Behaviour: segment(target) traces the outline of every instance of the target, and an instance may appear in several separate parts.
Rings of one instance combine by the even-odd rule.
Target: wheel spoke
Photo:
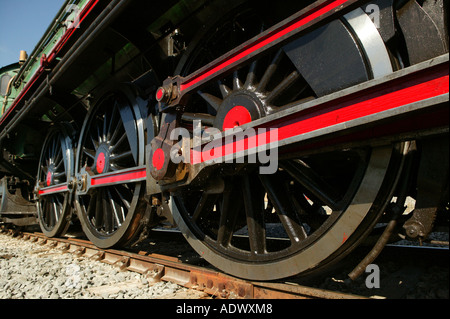
[[[40,179],[42,182],[47,174],[48,170],[48,166],[44,166],[43,164],[40,164],[41,174]]]
[[[57,140],[58,142],[58,136],[57,136],[52,140],[51,153],[50,157],[52,160],[52,164],[54,164],[54,159],[57,154],[58,145]]]
[[[122,121],[121,117],[119,117],[117,125],[116,125],[112,135],[109,141],[111,145],[113,145],[117,137],[122,130],[120,129],[121,127]]]
[[[101,189],[98,189],[95,195],[95,205],[91,205],[90,207],[91,209],[91,206],[94,211],[95,217],[95,224],[94,224],[97,229],[101,229],[103,225],[103,218],[104,216],[102,206],[102,193],[103,189],[99,188]],[[92,198],[91,201],[93,200]]]
[[[229,246],[231,242],[234,230],[236,224],[236,220],[242,208],[241,201],[237,200],[239,197],[239,188],[238,184],[234,184],[230,182],[229,181],[225,187],[225,192],[224,190],[222,204],[220,210],[220,216],[218,233],[217,240],[219,244],[225,247]]]
[[[55,151],[55,154],[52,159],[52,163],[56,166],[58,162],[62,159],[63,154],[62,149],[57,150],[59,151]]]
[[[276,54],[268,68],[267,68],[258,85],[257,90],[261,92],[264,91],[272,78],[276,71],[282,58],[283,51],[281,48]]]
[[[83,148],[83,153],[92,159],[95,159],[95,152],[84,147]]]
[[[199,221],[209,213],[211,212],[217,200],[218,196],[217,194],[208,194],[207,192],[203,192],[199,200],[192,216],[192,220],[195,222]]]
[[[103,121],[102,138],[103,142],[107,142],[107,130],[109,126],[109,121],[108,116],[110,112],[108,109],[104,116]]]
[[[107,190],[111,192],[111,196],[114,196],[115,200],[114,201],[116,208],[115,212],[117,212],[117,216],[119,227],[120,227],[125,220],[126,216],[126,212],[129,208],[130,207],[128,202],[123,199],[120,194],[117,190],[115,186]],[[120,202],[117,201],[117,197],[122,203],[121,205]],[[119,211],[116,211],[118,207]],[[118,195],[116,197],[115,193],[116,194]]]
[[[218,83],[220,91],[222,95],[222,96],[224,100],[232,91],[228,86],[223,83],[224,82],[219,81]]]
[[[40,212],[42,217],[42,221],[48,226],[48,211],[44,208],[46,208],[47,200],[45,199],[40,201],[39,201],[38,205],[39,209]]]
[[[108,234],[112,232],[113,230],[113,215],[111,212],[111,208],[109,200],[108,202],[107,192],[107,188],[104,188],[101,194],[102,194],[102,199],[101,203],[103,212],[103,223],[104,231]]]
[[[102,124],[99,119],[96,126],[97,139],[96,140],[100,143],[104,142],[103,139],[100,127]]]
[[[49,227],[53,227],[54,225],[54,217],[52,213],[52,209],[51,202],[50,198],[49,198],[45,200],[44,204],[45,208],[45,212],[47,224]]]
[[[111,143],[112,136],[113,136],[115,131],[117,130],[118,126],[115,126],[114,128],[113,124],[116,119],[116,118],[118,111],[118,106],[117,101],[114,105],[112,112],[111,119],[110,117],[109,124],[107,130],[106,136],[107,142]]]
[[[96,152],[99,146],[99,142],[97,141],[96,140],[92,135],[93,134],[89,134],[90,139],[92,144],[94,147],[94,148]]]
[[[262,254],[266,253],[266,232],[264,218],[264,193],[259,189],[260,185],[255,179],[250,180],[250,178],[247,174],[243,179],[242,187],[245,207],[247,225],[249,238],[250,248],[252,254]]]
[[[284,161],[281,165],[289,174],[309,192],[316,198],[320,201],[325,205],[330,207],[333,211],[339,208],[338,202],[340,197],[336,191],[327,183],[312,169],[304,162],[299,160],[293,161]]]
[[[124,206],[127,210],[129,210],[131,206],[130,203],[131,201],[127,198],[132,198],[132,195],[130,191],[123,185],[118,185],[114,188]]]
[[[300,74],[296,71],[293,71],[290,75],[285,78],[278,86],[274,88],[266,98],[267,103],[271,104],[275,99],[279,97],[287,90],[300,78]]]
[[[107,188],[107,193],[110,204],[112,210],[115,223],[119,228],[121,226],[123,221],[122,216],[120,216],[118,211],[117,209],[117,205],[112,196],[111,192],[109,188]]]
[[[256,82],[256,77],[257,79],[256,73],[257,61],[255,61],[250,65],[250,69],[247,75],[246,82],[245,80],[244,88],[248,89],[252,87]]]
[[[55,179],[59,179],[61,177],[66,176],[66,173],[63,171],[64,172],[56,173],[53,175]]]
[[[310,204],[304,196],[302,195],[298,196],[292,197],[294,206],[303,220],[306,222],[313,231],[318,229],[329,217],[323,207],[315,203]]]
[[[267,175],[260,175],[260,179],[272,203],[285,230],[291,241],[291,243],[296,244],[305,239],[307,235],[305,230],[301,223],[289,197],[289,192],[283,180],[279,176]]]
[[[213,108],[217,111],[219,108],[222,102],[222,100],[208,93],[203,93],[202,91],[198,91],[198,94]]]
[[[51,197],[52,203],[52,210],[54,215],[55,225],[58,222],[59,218],[59,211],[56,197],[54,196]]]
[[[52,151],[50,145],[48,145],[47,147],[46,154],[46,158],[45,156],[47,166],[51,165],[52,164],[51,159],[52,159],[52,155],[51,153]]]
[[[61,159],[55,163],[55,170],[59,170],[60,168],[65,169],[65,167],[61,167],[61,163],[62,164],[65,162],[63,161],[65,160]],[[64,166],[66,166],[65,164]]]
[[[115,144],[111,146],[110,151],[112,153],[114,152],[117,147],[123,143],[126,139],[126,135],[122,135],[119,140]]]
[[[235,71],[233,75],[233,90],[236,91],[241,89],[243,85],[239,78],[239,74],[238,71]]]
[[[41,215],[43,215],[43,220],[47,227],[51,227],[51,221],[49,200],[47,196],[46,198],[41,201],[41,206],[40,204],[41,210]]]
[[[116,155],[111,155],[110,158],[111,161],[115,162],[127,157],[131,157],[133,155],[131,149],[130,151],[124,152],[120,154]]]

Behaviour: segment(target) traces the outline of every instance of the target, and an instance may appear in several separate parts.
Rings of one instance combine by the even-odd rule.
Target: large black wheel
[[[323,270],[350,252],[368,233],[391,200],[402,159],[402,144],[377,146],[364,144],[342,146],[332,145],[309,152],[300,153],[283,149],[279,167],[273,175],[261,175],[257,165],[224,165],[209,174],[216,187],[210,188],[206,185],[192,186],[174,194],[174,218],[186,238],[201,256],[220,269],[235,276],[257,280],[272,280],[300,274],[304,275]],[[311,100],[369,80],[390,74],[398,65],[398,61],[388,49],[372,20],[362,9],[358,9],[267,55],[263,56],[214,83],[202,87],[197,96],[192,97],[187,108],[188,112],[195,113],[197,118],[207,118],[211,126],[223,130],[246,124],[289,107],[294,103]],[[230,14],[229,23],[221,22],[211,29],[211,34],[198,42],[198,48],[191,48],[191,59],[186,57],[179,69],[180,73],[187,74],[209,61],[204,59],[221,50],[219,45],[227,45],[227,39],[237,39],[242,30],[255,30],[256,10],[241,11],[240,15]],[[260,31],[266,23],[260,19]]]
[[[38,187],[41,188],[62,186],[63,191],[59,192],[44,193],[39,196],[37,203],[37,210],[40,226],[42,231],[46,236],[51,237],[63,236],[70,224],[71,214],[71,205],[72,195],[67,186],[68,183],[73,175],[74,163],[74,154],[72,142],[71,129],[69,125],[59,125],[51,129],[44,143],[40,158],[37,179]]]
[[[118,174],[128,169],[144,165],[144,131],[143,122],[135,95],[130,89],[112,92],[104,96],[90,111],[87,116],[82,129],[77,154],[76,168],[78,174],[86,173],[92,176],[107,175],[113,172]],[[76,208],[84,231],[87,236],[96,246],[104,248],[127,244],[134,236],[140,227],[139,222],[142,216],[145,205],[142,194],[145,189],[143,182],[112,182],[98,187],[92,187],[85,193],[76,192],[75,200]]]
[[[400,158],[392,147],[378,147],[336,151],[282,161],[280,169],[274,175],[260,175],[257,169],[249,167],[238,173],[215,172],[222,182],[222,190],[199,190],[177,194],[174,198],[177,209],[174,213],[176,222],[192,246],[210,263],[231,274],[249,279],[272,280],[325,269],[329,262],[335,262],[338,256],[343,257],[359,241],[380,215],[391,198],[396,175],[400,164]]]

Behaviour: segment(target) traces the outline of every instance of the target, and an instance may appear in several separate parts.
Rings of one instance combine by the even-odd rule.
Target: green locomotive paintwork
[[[37,44],[33,51],[23,65],[19,69],[17,64],[12,64],[17,68],[13,71],[8,69],[8,72],[14,72],[16,76],[12,84],[11,91],[7,101],[0,111],[0,119],[5,114],[12,105],[14,105],[15,100],[37,73],[43,66],[41,63],[43,56],[49,56],[65,34],[71,22],[76,20],[76,15],[83,10],[83,9],[90,0],[67,0],[61,8],[43,36]],[[0,69],[0,77],[5,69],[12,67],[10,66]]]
[[[1,116],[4,112],[17,96],[19,91],[16,87],[12,84],[16,77],[19,70],[19,64],[15,63],[1,68],[0,71],[0,114]]]

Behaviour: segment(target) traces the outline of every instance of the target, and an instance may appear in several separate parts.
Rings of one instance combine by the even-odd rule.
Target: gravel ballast
[[[0,299],[80,299],[84,298],[93,299],[97,298],[110,299],[173,299],[202,298],[201,294],[169,282],[150,283],[142,274],[126,271],[122,272],[116,267],[84,257],[78,257],[70,253],[65,253],[61,250],[18,239],[0,233]]]
[[[202,292],[191,290],[169,282],[149,282],[145,276],[135,272],[121,271],[117,267],[86,257],[64,252],[60,249],[9,236],[0,232],[0,299],[203,299],[211,297]],[[393,299],[449,299],[448,248],[441,251],[440,256],[445,256],[444,260],[431,258],[427,255],[415,253],[426,250],[406,251],[386,247],[381,256],[374,261],[380,270],[380,286],[376,289],[368,289],[366,280],[368,275],[364,274],[354,282],[348,282],[347,274],[357,265],[361,257],[355,256],[345,262],[342,269],[312,285],[313,287],[369,297]],[[166,243],[160,246],[174,247]],[[437,240],[448,240],[448,236]]]

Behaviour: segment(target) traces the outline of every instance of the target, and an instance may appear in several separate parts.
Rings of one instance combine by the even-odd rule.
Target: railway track
[[[172,247],[174,253],[167,249],[161,249],[156,243],[150,250],[138,245],[138,249],[128,250],[100,249],[87,240],[67,237],[63,238],[49,238],[38,232],[15,232],[11,230],[2,230],[6,234],[50,248],[55,248],[73,255],[102,262],[116,267],[123,271],[129,271],[141,274],[152,284],[160,281],[173,283],[189,289],[199,291],[214,299],[391,299],[404,298],[407,289],[412,290],[412,285],[422,289],[427,285],[432,288],[433,283],[424,283],[421,277],[428,278],[427,275],[419,275],[414,268],[418,265],[411,266],[411,261],[425,260],[436,268],[431,268],[435,273],[437,267],[441,267],[441,274],[448,276],[448,263],[445,274],[445,262],[443,256],[448,253],[448,249],[419,249],[414,246],[388,246],[380,261],[383,265],[383,272],[390,267],[392,271],[383,280],[383,289],[374,289],[368,294],[369,289],[363,289],[365,277],[355,282],[350,282],[339,274],[329,277],[321,283],[306,284],[294,279],[290,282],[261,282],[244,280],[227,275],[210,266],[194,252],[189,250],[189,246],[178,238],[179,233],[155,232],[157,237],[166,239],[165,246],[187,245],[180,255],[180,246]],[[390,260],[396,260],[391,256],[401,256],[406,265],[397,266]],[[436,299],[448,295],[448,284],[447,290],[440,288]],[[348,265],[355,265],[358,261],[349,261]],[[428,291],[416,296],[427,296]],[[428,264],[420,267],[430,268]],[[344,269],[342,275],[349,271]],[[323,287],[331,287],[332,290]]]
[[[15,232],[11,229],[2,231],[8,235],[44,246],[58,249],[78,256],[88,258],[118,267],[122,271],[130,271],[142,274],[151,282],[165,281],[174,283],[187,288],[204,292],[212,298],[225,299],[365,299],[366,297],[309,287],[292,283],[264,282],[246,281],[222,273],[216,270],[186,263],[177,257],[140,251],[134,252],[122,250],[106,249],[100,249],[87,240],[75,238],[49,238],[39,232]]]

